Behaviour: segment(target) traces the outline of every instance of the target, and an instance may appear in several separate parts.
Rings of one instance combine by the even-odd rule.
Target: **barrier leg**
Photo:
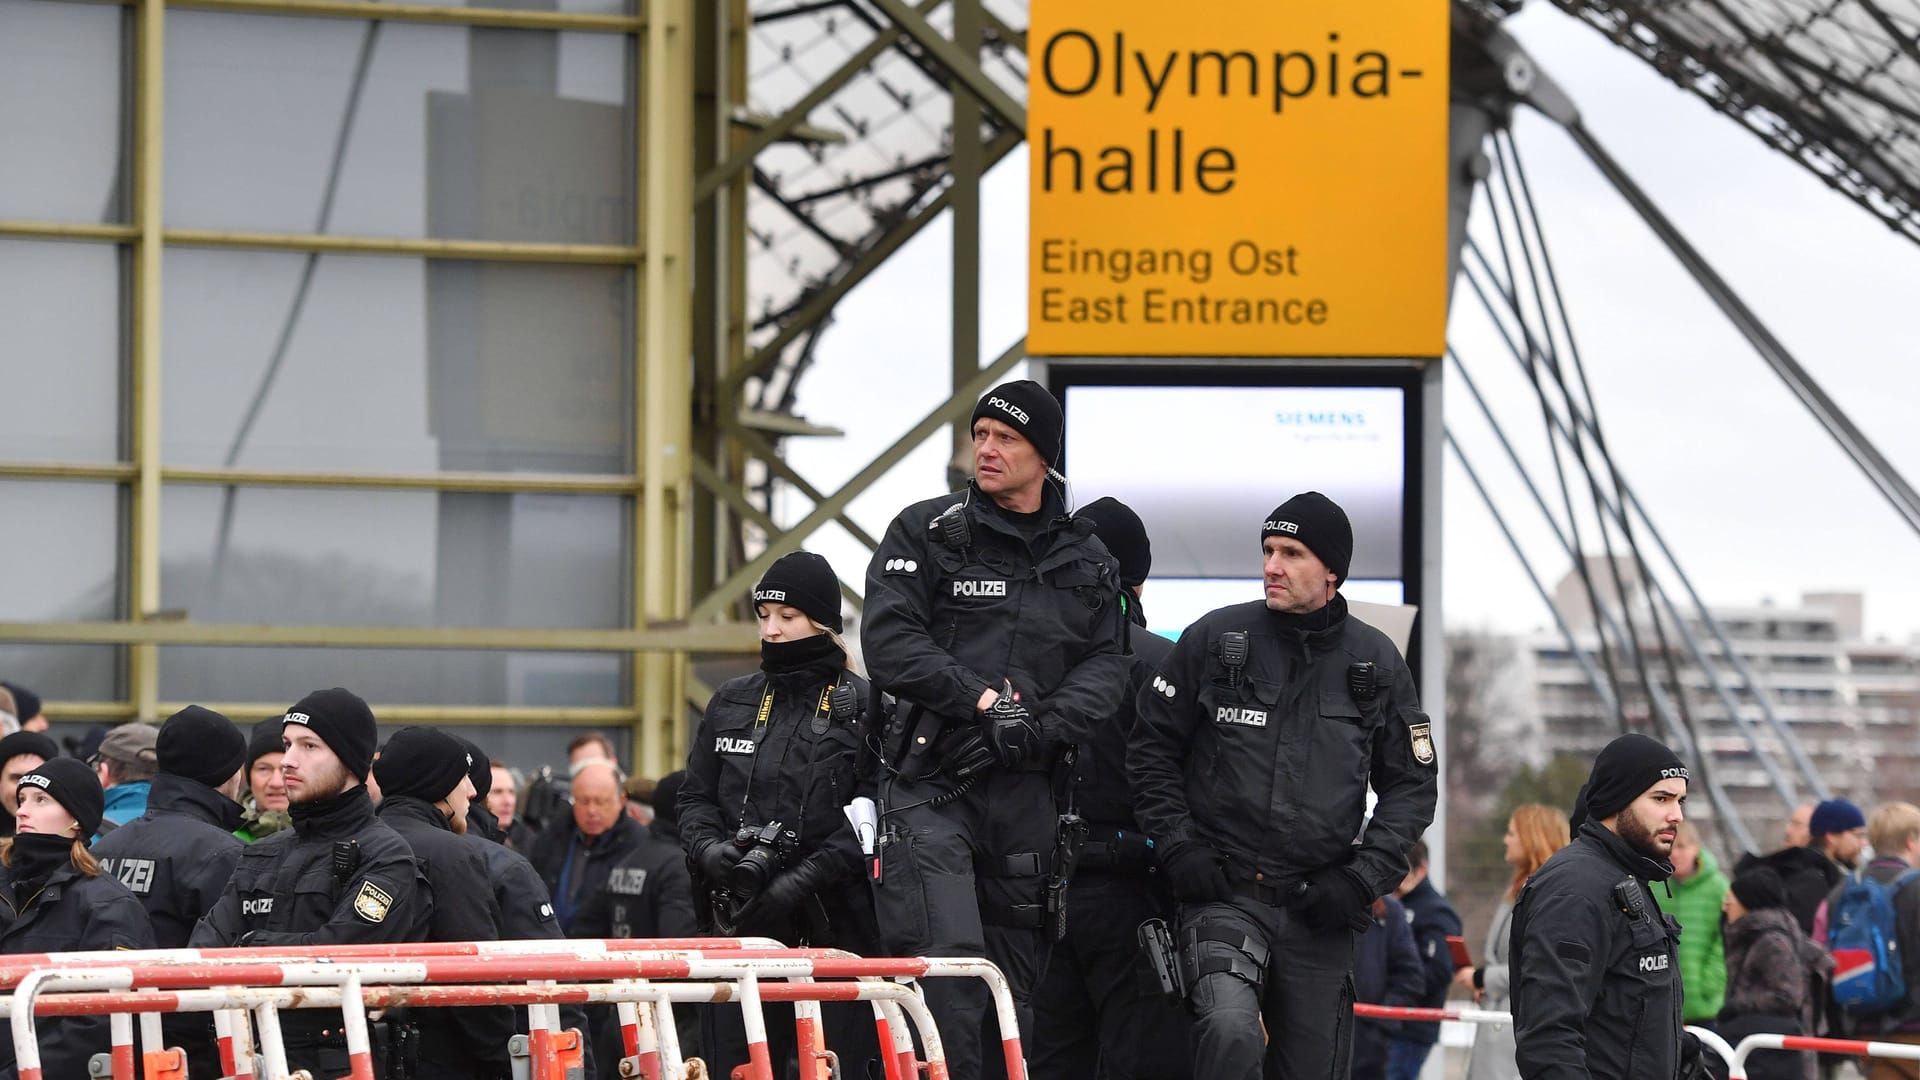
[[[227,1074],[235,1080],[254,1080],[256,1056],[250,1014],[243,1008],[224,1010],[230,1017],[232,1061],[223,1060],[223,1064],[227,1069]]]
[[[374,1075],[364,1001],[361,995],[361,978],[357,973],[346,976],[341,988],[343,1025],[349,1060],[351,1080],[374,1080]]]
[[[533,1080],[562,1080],[558,1067],[558,1057],[555,1039],[557,1032],[557,1008],[542,1004],[529,1005],[529,1030]]]
[[[658,1037],[656,1033],[651,1004],[643,1002],[620,1002],[617,1009],[629,1060],[622,1063],[621,1076],[636,1077],[640,1080],[661,1080]]]
[[[926,1073],[928,1080],[949,1080],[950,1075],[944,1052],[944,1047],[941,1034],[923,998],[917,993],[900,1000],[901,1009],[912,1019],[914,1026],[918,1029],[926,1055]],[[1023,1069],[1018,1075],[1024,1079],[1024,1062],[1020,1062]],[[1010,1080],[1012,1063],[1009,1062]],[[1017,1037],[1014,1041],[1017,1048]]]
[[[116,1080],[135,1080],[136,1076],[133,1019],[130,1014],[114,1013],[109,1016],[111,1076]]]
[[[796,1053],[801,1080],[834,1080],[837,1071],[834,1067],[834,1059],[825,1043],[822,1006],[818,1000],[800,1000],[793,1003],[795,1018]],[[799,983],[813,983],[811,977],[797,977],[788,981]]]
[[[186,1073],[184,1051],[165,1048],[160,1013],[142,1013],[139,1017],[143,1063],[144,1080],[184,1080]]]
[[[890,1031],[892,1054],[887,1056],[890,1074],[889,1080],[917,1080],[921,1068],[913,1041],[912,1030],[897,1002],[889,1001],[879,1004],[887,1018]]]
[[[891,1027],[882,1001],[869,1001],[873,1014],[881,1060],[885,1080],[903,1080],[899,1073],[899,1067],[895,1054]]]
[[[687,1070],[670,999],[663,994],[646,1005],[652,1014],[653,1026],[659,1049],[659,1072],[661,1080],[686,1080]]]
[[[284,1042],[276,1007],[270,1004],[262,1004],[255,1011],[265,1076],[270,1080],[280,1080],[288,1075],[289,1069]]]
[[[738,982],[738,995],[743,1014],[749,1061],[744,1066],[736,1067],[732,1072],[733,1080],[774,1080],[763,1011],[757,976],[750,971],[742,974]]]

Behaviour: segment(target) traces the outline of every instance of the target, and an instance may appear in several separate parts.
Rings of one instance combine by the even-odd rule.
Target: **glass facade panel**
[[[164,490],[161,545],[163,606],[198,621],[308,625],[423,626],[608,629],[626,625],[629,500],[618,496],[481,494],[168,485]],[[223,690],[225,700],[246,699]]]
[[[77,4],[52,0],[8,0],[0,5],[0,149],[0,218],[42,219],[78,223],[123,222],[127,216],[122,127],[126,81],[122,74],[123,32],[128,10],[118,5]]]
[[[634,120],[629,38],[616,34],[510,30],[174,10],[168,13],[165,214],[170,226],[276,232],[515,241],[623,244],[634,242]]]
[[[163,700],[201,701],[238,700],[293,703],[312,689],[343,685],[378,705],[527,705],[557,707],[616,707],[626,704],[628,657],[618,654],[575,654],[458,650],[323,648],[269,648],[169,646],[160,648],[160,695]],[[240,724],[259,719],[234,717]]]
[[[165,281],[163,458],[168,464],[412,472],[462,470],[619,473],[630,471],[633,404],[633,273],[625,267],[539,265],[187,248],[168,250]]]
[[[120,459],[123,314],[123,248],[107,244],[0,239],[0,338],[8,362],[0,363],[0,402],[7,403],[5,424],[0,424],[0,460],[110,463]]]
[[[90,621],[115,619],[121,609],[119,559],[124,542],[121,529],[122,499],[119,486],[110,482],[70,482],[0,479],[0,506],[6,527],[0,529],[0,579],[7,583],[0,591],[0,618],[9,621]]]
[[[125,688],[121,677],[125,648],[120,646],[10,644],[0,644],[0,678],[31,689],[45,701],[113,702],[125,697]]]

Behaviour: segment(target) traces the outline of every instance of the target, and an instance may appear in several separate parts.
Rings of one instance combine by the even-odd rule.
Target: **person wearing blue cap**
[[[1845,799],[1833,798],[1816,803],[1808,819],[1809,842],[1803,847],[1789,846],[1767,855],[1747,854],[1735,865],[1736,876],[1762,865],[1773,869],[1784,882],[1787,899],[1785,906],[1806,933],[1815,933],[1817,912],[1825,898],[1857,864],[1866,839],[1866,818],[1858,806]]]

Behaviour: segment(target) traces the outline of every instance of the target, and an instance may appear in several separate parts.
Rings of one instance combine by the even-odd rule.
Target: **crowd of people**
[[[1727,890],[1730,925],[1680,933],[1664,902],[1691,925],[1719,903],[1716,864],[1683,823],[1686,769],[1655,743],[1618,742],[1602,754],[1573,817],[1536,805],[1514,811],[1505,841],[1513,878],[1477,964],[1466,958],[1460,919],[1427,875],[1438,756],[1408,668],[1388,638],[1350,612],[1342,595],[1355,537],[1339,504],[1316,491],[1291,496],[1248,532],[1263,575],[1263,597],[1208,613],[1172,642],[1145,630],[1151,543],[1137,514],[1110,497],[1072,509],[1059,471],[1061,408],[1042,386],[1022,380],[994,387],[972,413],[975,477],[963,490],[906,507],[886,529],[866,575],[861,675],[843,636],[842,583],[819,555],[796,551],[771,562],[751,595],[762,642],[758,669],[719,685],[701,716],[684,769],[653,782],[627,777],[604,735],[575,738],[565,768],[522,780],[471,742],[430,726],[383,733],[366,701],[342,687],[315,691],[246,731],[205,707],[98,731],[62,755],[31,692],[11,685],[0,707],[0,827],[0,952],[528,939],[756,936],[872,954],[986,956],[1008,977],[1032,1076],[1046,1080],[1419,1076],[1438,1038],[1438,1024],[1355,1022],[1355,1002],[1435,1006],[1454,993],[1515,1013],[1514,1026],[1482,1029],[1471,1075],[1677,1077],[1682,1061],[1680,972],[1688,970],[1687,1019],[1765,1026],[1804,1011],[1779,972],[1791,961],[1822,970],[1811,940],[1853,941],[1840,873],[1864,827],[1882,856],[1862,872],[1885,880],[1920,852],[1920,811],[1822,804],[1810,812],[1824,864],[1787,852],[1741,864]],[[380,1076],[506,1078],[516,1015],[503,1007],[385,1013],[373,1030]],[[922,985],[957,1080],[1007,1075],[1000,1031],[978,980],[932,979]],[[339,1012],[301,1009],[282,1018],[291,1065],[328,1077],[348,1071]],[[750,1058],[739,1010],[706,1007],[679,1016],[681,1042],[722,1076]],[[881,1075],[869,1012],[829,1004],[824,1025],[844,1077]],[[79,1076],[107,1036],[100,1021],[69,1017],[42,1026],[46,1076]],[[619,1076],[620,1041],[610,1007],[562,1011],[585,1034],[595,1074]],[[205,1017],[167,1018],[196,1075],[218,1075]],[[790,1011],[767,1010],[775,1075],[799,1071]],[[1920,915],[1920,894],[1898,880],[1901,919]],[[1804,895],[1817,901],[1802,922],[1777,916]],[[1675,878],[1665,901],[1648,884]]]

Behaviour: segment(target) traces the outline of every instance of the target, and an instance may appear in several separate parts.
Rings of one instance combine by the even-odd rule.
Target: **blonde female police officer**
[[[802,551],[784,555],[771,565],[752,593],[762,638],[760,671],[724,682],[712,697],[689,755],[686,780],[676,800],[682,842],[696,871],[696,906],[705,905],[709,924],[720,933],[773,936],[788,943],[875,952],[877,935],[861,849],[843,808],[872,789],[868,682],[852,671],[842,639],[839,580],[822,556]],[[864,1075],[861,1063],[876,1055],[870,1013],[857,1008],[827,1006],[827,1045],[840,1054],[845,1075]],[[711,1052],[728,1066],[746,1061],[745,1039],[736,1010],[707,1010]],[[792,1023],[768,1023],[777,1076],[792,1046]]]

